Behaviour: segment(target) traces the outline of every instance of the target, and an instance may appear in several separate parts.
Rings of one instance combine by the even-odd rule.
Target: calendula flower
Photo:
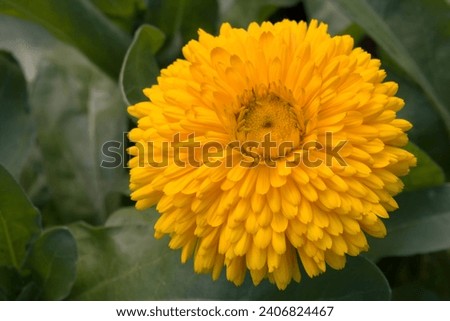
[[[282,290],[293,280],[300,282],[300,261],[309,277],[325,272],[327,265],[335,269],[343,269],[347,255],[355,256],[369,248],[365,234],[384,238],[386,230],[381,218],[388,218],[388,212],[398,208],[393,196],[402,190],[403,184],[398,177],[406,174],[415,163],[414,156],[402,148],[407,142],[406,131],[412,127],[410,123],[395,116],[405,103],[395,96],[397,83],[383,81],[386,75],[380,68],[380,61],[360,48],[354,48],[351,36],[329,36],[326,25],[313,20],[309,25],[286,20],[278,23],[250,24],[247,30],[233,28],[224,22],[217,37],[200,30],[198,41],[192,40],[183,49],[184,59],[179,59],[162,71],[157,84],[143,91],[149,100],[129,107],[128,112],[138,119],[137,128],[130,130],[129,139],[136,144],[130,148],[130,188],[138,209],[145,209],[155,205],[160,215],[155,227],[155,237],[170,236],[170,249],[181,249],[181,261],[185,262],[193,256],[195,272],[210,273],[216,280],[225,266],[227,279],[238,285],[242,283],[248,270],[255,285],[267,278]]]

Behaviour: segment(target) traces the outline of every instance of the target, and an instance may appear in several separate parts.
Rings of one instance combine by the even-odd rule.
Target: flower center
[[[241,143],[242,150],[253,157],[256,153],[264,159],[272,159],[286,156],[290,151],[299,146],[303,129],[301,123],[293,105],[287,100],[271,92],[259,94],[254,91],[250,92],[246,92],[241,99],[241,109],[237,119],[236,137]]]

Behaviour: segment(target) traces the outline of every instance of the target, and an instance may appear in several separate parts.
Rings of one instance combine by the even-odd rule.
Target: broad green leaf
[[[193,272],[192,263],[180,264],[179,251],[169,250],[167,238],[157,241],[153,236],[153,225],[159,214],[152,210],[142,213],[129,208],[120,210],[110,217],[105,227],[97,228],[82,224],[75,224],[70,227],[77,241],[79,253],[79,260],[77,278],[69,299],[78,300],[150,300],[195,299],[222,300],[382,300],[389,299],[390,291],[387,281],[375,265],[361,257],[349,258],[346,268],[341,271],[334,271],[330,269],[320,277],[309,279],[304,271],[301,284],[291,283],[285,291],[278,291],[275,286],[265,281],[255,288],[248,276],[242,286],[237,287],[225,279],[224,272],[218,281],[212,281],[210,275],[199,275]]]
[[[88,0],[70,0],[66,1],[54,0],[0,0],[0,13],[5,13],[34,22],[44,27],[55,36],[63,41],[75,46],[94,62],[110,75],[116,78],[119,74],[121,63],[130,42],[129,37],[111,22]]]
[[[31,281],[27,283],[21,288],[20,294],[19,292],[18,296],[14,299],[17,301],[34,301],[39,300],[39,293],[40,289],[38,287],[34,282]]]
[[[449,286],[450,280],[450,250],[441,251],[422,255],[418,255],[403,257],[396,257],[384,258],[377,264],[385,273],[392,285],[392,299],[395,300],[409,301],[413,300],[417,301],[432,300],[450,300]]]
[[[371,258],[376,259],[389,256],[405,256],[433,252],[450,248],[450,183],[442,186],[420,191],[402,193],[396,198],[400,208],[391,214],[391,218],[385,221],[388,232],[387,236],[383,239],[372,239],[369,243],[371,247],[368,254]]]
[[[171,63],[181,55],[181,47],[191,40],[198,38],[198,29],[200,28],[210,33],[216,33],[217,29],[218,5],[217,0],[157,0],[149,2],[147,22],[159,28],[167,37],[164,46],[157,56],[158,64],[163,67]]]
[[[336,0],[335,2],[350,18],[361,26],[388,54],[400,66],[419,84],[432,102],[433,106],[442,118],[446,126],[448,136],[450,136],[450,94],[448,87],[450,80],[450,61],[447,56],[450,51],[450,7],[442,0]]]
[[[153,227],[156,219],[159,215],[154,209],[147,211],[138,211],[133,207],[123,207],[114,212],[107,220],[104,226],[108,228],[116,227],[131,226],[147,226],[152,233]]]
[[[274,291],[258,295],[259,300],[353,300],[390,300],[391,292],[388,282],[383,274],[375,264],[362,257],[347,257],[347,263],[345,269],[338,271],[334,270],[330,267],[327,267],[327,271],[322,275],[311,279],[303,272],[303,277],[300,284],[291,284],[285,291],[273,293]],[[257,287],[253,292],[258,292]]]
[[[399,84],[399,89],[397,96],[405,100],[405,107],[398,113],[398,117],[407,119],[414,125],[408,133],[409,138],[430,156],[444,171],[447,177],[450,177],[450,140],[446,134],[445,124],[442,121],[438,113],[433,108],[430,101],[425,95],[420,87],[410,81],[404,76],[392,67],[391,61],[387,60],[383,60],[388,76],[389,80],[393,80]]]
[[[11,267],[0,266],[0,301],[8,301],[13,300],[17,297],[21,290],[22,286],[22,280],[17,270]]]
[[[282,7],[289,7],[294,6],[301,0],[244,0],[246,1],[238,0],[219,0],[220,8],[220,16],[219,14],[220,21],[228,22],[235,27],[247,27],[250,22],[261,22],[265,20],[279,8]]]
[[[29,153],[34,136],[33,125],[29,110],[26,83],[20,67],[16,60],[10,54],[0,51],[0,112],[1,116],[0,121],[0,163],[17,179],[18,179]]]
[[[46,176],[44,172],[43,162],[43,158],[40,150],[36,142],[32,147],[30,154],[20,176],[20,184],[29,198],[32,203],[38,208],[42,209],[51,197],[50,193],[47,187],[48,185]]]
[[[53,215],[45,216],[52,223],[64,223],[80,220],[85,220],[97,224],[104,221],[108,213],[118,205],[123,187],[126,183],[126,174],[123,168],[126,162],[123,150],[127,119],[119,90],[116,84],[81,57],[71,47],[63,47],[54,52],[54,57],[43,60],[30,95],[37,128],[39,145],[43,159],[43,164],[52,201],[48,208]]]
[[[33,245],[26,263],[26,267],[31,270],[32,279],[37,284],[40,291],[40,299],[47,300],[62,300],[69,294],[76,277],[76,270],[77,250],[75,240],[70,231],[65,228],[56,228],[44,232],[36,241]]]
[[[99,9],[112,21],[118,26],[122,29],[128,33],[131,33],[135,25],[138,18],[143,15],[146,8],[146,0],[131,0],[126,1],[120,0],[89,0]]]
[[[352,36],[356,47],[361,40],[362,40],[365,33],[363,29],[354,23],[345,16],[341,11],[337,10],[334,4],[328,0],[306,0],[302,2],[304,3],[307,14],[310,19],[316,19],[322,22],[325,22],[328,26],[328,32],[332,35],[339,35],[344,34]]]
[[[45,29],[41,26],[34,23],[11,16],[5,15],[0,15],[0,48],[11,53],[16,58],[23,70],[24,76],[28,82],[32,81],[36,75],[39,62],[54,51],[56,46],[63,45],[59,40],[54,37]]]
[[[197,37],[198,28],[201,28],[208,32],[214,32],[217,27],[218,7],[217,0],[157,0],[149,2],[149,22],[159,28],[167,35],[171,36],[178,34],[176,37],[180,37],[180,40],[184,43],[192,39]]]
[[[348,28],[352,25],[352,21],[347,18],[343,13],[336,9],[332,2],[328,0],[306,0],[302,2],[304,2],[305,8],[308,14],[311,19],[317,19],[324,22],[328,24],[328,30],[330,34],[335,35],[340,33],[344,30]]]
[[[165,37],[163,33],[158,29],[150,25],[143,25],[137,30],[133,41],[128,50],[123,63],[120,75],[120,84],[123,96],[128,105],[136,103],[147,99],[142,92],[144,88],[149,88],[152,84],[156,83],[156,78],[159,74],[159,69],[154,56],[162,45]]]
[[[401,178],[405,185],[404,191],[412,191],[422,189],[429,187],[437,186],[442,185],[445,181],[445,176],[443,170],[422,150],[416,145],[410,142],[406,147],[406,151],[407,150],[416,156],[417,160],[417,166],[411,169],[410,173],[406,176]]]
[[[28,245],[33,241],[40,232],[40,215],[36,209],[30,202],[20,186],[16,182],[10,174],[0,164],[0,266],[14,267],[17,270],[19,270],[26,255]]]
[[[392,299],[395,301],[437,301],[441,300],[437,294],[422,286],[415,284],[409,284],[392,289]]]

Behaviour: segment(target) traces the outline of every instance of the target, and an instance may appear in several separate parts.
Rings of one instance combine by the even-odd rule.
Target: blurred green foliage
[[[85,300],[200,299],[295,300],[386,300],[391,298],[399,300],[424,300],[449,299],[450,266],[450,183],[450,90],[450,10],[448,1],[442,0],[141,0],[126,1],[115,0],[0,0],[0,299]],[[401,207],[385,222],[390,234],[383,240],[370,239],[372,250],[364,257],[351,258],[343,271],[330,271],[314,279],[304,276],[301,284],[292,284],[282,293],[266,281],[255,288],[248,279],[241,287],[235,287],[222,277],[214,283],[209,276],[193,274],[191,263],[180,265],[178,253],[167,249],[167,239],[157,242],[153,237],[153,224],[158,215],[154,210],[138,212],[132,208],[128,196],[124,132],[128,131],[131,122],[126,113],[127,104],[143,100],[141,89],[155,83],[159,71],[181,55],[181,47],[196,35],[198,27],[216,35],[221,22],[227,21],[238,27],[246,27],[250,21],[279,20],[285,18],[298,20],[316,18],[328,23],[331,34],[351,33],[356,41],[374,56],[381,57],[389,78],[399,83],[399,96],[406,100],[406,106],[400,115],[415,124],[410,133],[412,143],[406,147],[418,156],[418,165],[404,181],[406,190],[397,199]],[[101,150],[107,141],[122,142],[116,151],[122,153],[122,163],[112,169],[99,165],[110,160]]]

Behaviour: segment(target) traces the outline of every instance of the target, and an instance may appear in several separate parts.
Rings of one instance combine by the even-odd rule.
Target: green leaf
[[[142,213],[128,207],[117,212],[110,217],[105,227],[96,228],[83,224],[77,224],[70,227],[77,240],[79,252],[79,262],[77,279],[69,299],[78,300],[159,300],[194,299],[223,300],[382,300],[389,299],[390,291],[387,281],[375,265],[361,257],[349,258],[347,267],[341,271],[329,270],[321,276],[310,280],[303,271],[303,279],[300,284],[291,283],[285,291],[278,291],[275,286],[266,281],[255,287],[248,277],[242,286],[237,287],[225,279],[224,272],[218,281],[212,281],[210,275],[199,275],[193,272],[192,263],[180,264],[179,251],[169,250],[167,239],[157,241],[153,236],[153,225],[159,214],[152,210]]]
[[[27,247],[32,240],[40,233],[40,216],[38,212],[30,202],[20,186],[16,182],[10,174],[0,164],[0,266],[14,267],[18,271],[21,266],[27,251]]]
[[[1,116],[0,123],[0,162],[15,178],[19,178],[21,172],[29,152],[33,138],[33,124],[29,113],[28,98],[26,83],[20,67],[16,60],[10,54],[0,51],[0,112]]]
[[[425,190],[403,193],[396,198],[399,205],[399,209],[390,215],[392,217],[385,221],[388,232],[387,236],[383,239],[372,239],[369,243],[371,247],[368,254],[371,258],[376,259],[389,256],[405,256],[428,253],[442,250],[450,248],[450,183],[445,185]]]
[[[43,26],[51,33],[61,40],[75,46],[101,68],[115,78],[118,76],[122,60],[130,41],[129,37],[106,18],[96,7],[86,0],[73,0],[69,1],[51,0],[0,0],[0,12],[8,14],[31,21]]]
[[[442,121],[439,115],[433,108],[430,101],[426,97],[421,88],[407,79],[391,67],[390,61],[384,60],[389,79],[399,83],[399,90],[397,95],[405,100],[406,106],[398,113],[398,117],[406,119],[413,124],[413,128],[408,133],[409,138],[429,155],[444,171],[447,177],[450,177],[450,141],[446,133],[445,125]]]
[[[213,32],[217,29],[218,5],[217,0],[156,0],[149,3],[149,21],[163,31],[167,35],[179,34],[180,40],[184,43],[192,39],[197,37],[198,28],[201,28],[208,32]]]
[[[155,222],[156,216],[160,215],[153,209],[148,211],[138,211],[133,207],[123,207],[114,212],[108,219],[104,226],[108,228],[116,227],[131,226],[144,226],[148,227],[150,231],[154,231],[152,227]]]
[[[259,296],[259,300],[352,300],[389,300],[391,296],[391,291],[388,282],[383,274],[375,264],[362,257],[347,257],[347,263],[345,268],[339,272],[328,267],[324,274],[312,279],[308,278],[304,271],[303,278],[299,284],[291,284],[285,291],[279,292],[270,291]],[[253,291],[257,292],[257,288]]]
[[[344,30],[348,28],[352,25],[352,21],[347,18],[341,11],[337,10],[331,1],[327,0],[305,0],[304,2],[305,8],[308,14],[308,17],[322,21],[328,24],[328,31],[333,35],[340,34]]]
[[[128,105],[136,103],[147,99],[142,92],[144,88],[149,88],[152,84],[156,83],[156,78],[159,74],[159,68],[154,56],[164,42],[165,36],[160,30],[150,25],[143,25],[137,30],[133,41],[128,50],[123,63],[119,80],[123,96]]]
[[[166,36],[166,41],[164,46],[157,56],[157,59],[160,66],[165,66],[171,63],[181,55],[181,47],[192,39],[198,38],[198,29],[200,28],[210,33],[216,33],[217,29],[218,5],[217,0],[157,0],[150,1],[148,10],[149,14],[147,21],[151,24],[159,28]]]
[[[36,241],[33,245],[25,266],[31,270],[32,279],[38,285],[40,292],[40,299],[47,300],[62,300],[69,294],[76,277],[76,272],[77,250],[75,240],[70,231],[65,228],[56,228],[44,232]]]
[[[234,27],[241,27],[246,28],[250,22],[261,22],[265,20],[279,8],[282,7],[289,7],[294,6],[301,0],[248,0],[244,1],[238,0],[219,0],[220,8],[220,21],[229,22]]]
[[[9,301],[13,300],[17,297],[21,290],[22,286],[22,280],[17,270],[11,267],[0,266],[0,301]]]
[[[448,136],[450,136],[450,93],[447,88],[450,81],[450,61],[447,56],[450,49],[450,7],[442,0],[400,0],[396,1],[384,0],[336,0],[336,4],[353,20],[366,30],[369,35],[419,84],[432,102],[433,106],[442,118],[446,126]]]
[[[309,17],[312,19],[317,19],[318,21],[325,22],[328,26],[328,32],[332,35],[340,35],[344,34],[352,36],[352,37],[356,46],[362,40],[365,35],[364,30],[356,24],[350,20],[339,10],[337,10],[334,4],[328,0],[306,0],[302,3],[304,3],[308,18]]]
[[[0,121],[0,162],[13,176],[18,181],[33,204],[39,208],[45,201],[48,197],[48,192],[46,188],[46,179],[41,169],[40,152],[36,145],[36,130],[33,118],[29,109],[28,94],[25,81],[22,74],[20,74],[21,81],[19,86],[16,73],[3,72],[4,64],[0,63],[0,77],[4,76],[3,86],[0,85],[3,89],[0,95],[0,113],[2,117]],[[8,42],[7,38],[14,39],[20,39],[25,42],[27,47],[29,47],[29,56],[24,52],[28,50],[21,50],[18,40],[17,45],[10,44],[11,50],[14,50],[14,55],[21,55],[21,64],[26,65],[30,73],[34,73],[29,64],[32,60],[31,53],[38,59],[43,57],[38,50],[27,41],[20,37],[14,37],[26,31],[30,31],[29,37],[36,36],[40,32],[34,32],[36,29],[28,28],[20,28],[23,23],[13,24],[4,24],[5,20],[16,20],[16,22],[22,22],[17,19],[3,17],[0,20],[0,48],[4,44]],[[4,38],[3,29],[4,26],[8,26],[8,36]],[[18,69],[13,71],[20,71],[15,62],[13,67]],[[3,61],[3,56],[0,55],[0,61]]]
[[[443,170],[422,150],[416,145],[411,142],[404,148],[416,156],[417,160],[417,166],[411,169],[410,173],[406,176],[401,178],[405,185],[404,191],[411,191],[437,186],[444,184],[445,180],[445,176]]]
[[[30,97],[37,128],[39,145],[41,152],[48,185],[52,200],[48,208],[51,214],[45,216],[52,224],[72,222],[78,220],[84,220],[97,224],[104,222],[108,213],[119,205],[123,188],[127,183],[126,173],[123,168],[126,162],[123,150],[127,117],[117,85],[88,62],[81,58],[68,46],[54,51],[54,57],[42,61]]]
[[[62,45],[66,45],[62,43],[41,26],[34,23],[11,16],[5,15],[0,15],[0,48],[11,53],[16,58],[23,70],[24,75],[27,81],[32,81],[35,77],[37,72],[37,68],[40,61],[53,52],[55,46]]]
[[[131,33],[135,25],[137,19],[142,15],[146,8],[146,0],[131,0],[126,1],[120,0],[90,0],[91,4],[92,3],[99,9],[112,21],[118,26],[122,29],[128,33]]]
[[[429,290],[422,286],[415,284],[407,284],[393,289],[392,293],[394,301],[438,301],[443,300],[434,292]]]

